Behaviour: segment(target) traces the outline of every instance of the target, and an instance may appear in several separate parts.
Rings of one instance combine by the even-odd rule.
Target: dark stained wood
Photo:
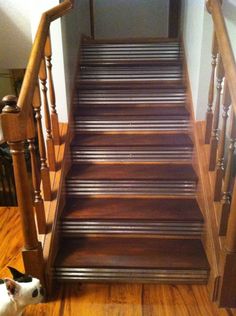
[[[39,73],[39,76],[43,98],[43,102],[45,117],[46,137],[47,155],[48,159],[49,167],[51,171],[55,171],[56,169],[55,154],[54,143],[52,135],[51,123],[49,109],[47,93],[47,75],[45,61],[46,60],[42,59],[41,65]]]
[[[120,133],[112,134],[105,134],[107,135],[96,133],[91,134],[93,135],[85,134],[81,134],[75,137],[72,143],[73,146],[79,145],[82,146],[115,146],[119,147],[124,145],[131,146],[135,144],[137,146],[155,146],[153,147],[160,146],[193,146],[193,143],[189,135],[183,133],[177,134],[172,134],[170,133],[166,135],[162,135],[152,134],[144,135],[135,133],[129,134],[118,134]]]
[[[208,103],[206,117],[205,139],[205,143],[209,145],[210,141],[212,130],[213,112],[212,110],[214,97],[215,81],[215,75],[216,61],[218,50],[217,40],[216,37],[215,33],[213,34],[212,47],[212,63],[211,61],[212,66],[212,70],[210,80],[208,96]]]
[[[127,239],[113,238],[100,238],[83,238],[76,240],[64,239],[61,245],[61,250],[56,260],[56,266],[71,267],[107,267],[138,268],[140,267],[149,269],[154,268],[167,269],[209,269],[208,263],[203,253],[203,248],[200,241],[196,240],[177,240],[165,239],[167,240],[132,238]]]
[[[217,89],[216,96],[214,112],[213,117],[212,133],[210,143],[210,151],[209,170],[211,171],[215,170],[216,161],[218,144],[219,132],[219,126],[220,110],[221,98],[222,82],[224,74],[224,70],[222,62],[222,59],[220,54],[218,54],[217,66],[216,71],[217,82],[216,89]]]
[[[77,115],[82,116],[92,116],[90,115],[99,116],[110,116],[115,115],[113,116],[133,115],[141,117],[147,115],[147,116],[152,115],[156,117],[160,116],[169,115],[167,116],[174,115],[178,116],[185,115],[189,115],[189,113],[185,105],[185,104],[180,105],[172,104],[167,104],[152,106],[145,104],[142,108],[139,104],[139,106],[123,106],[115,107],[110,105],[106,107],[102,106],[98,107],[98,106],[93,107],[91,104],[87,107],[80,108],[76,111]]]
[[[94,0],[90,0],[89,2],[90,14],[90,26],[91,38],[94,39],[95,37],[95,15]]]
[[[49,201],[51,200],[51,186],[49,172],[49,168],[47,164],[46,151],[43,133],[42,126],[41,105],[41,101],[39,89],[38,84],[35,88],[32,105],[34,109],[36,122],[37,130],[37,134],[39,147],[40,161],[40,170],[43,188],[43,190],[44,200]]]
[[[51,64],[52,54],[51,43],[50,34],[49,34],[46,41],[45,48],[45,56],[47,69],[49,88],[49,94],[51,109],[51,118],[52,130],[53,140],[55,145],[59,145],[60,143],[59,127],[57,110],[56,109],[56,101],[54,85],[52,73],[52,62]]]
[[[226,234],[229,216],[231,204],[232,190],[232,181],[233,173],[234,155],[235,148],[236,134],[236,124],[235,115],[232,111],[231,116],[230,138],[230,143],[228,148],[227,159],[227,165],[226,165],[224,181],[222,191],[221,207],[220,222],[220,226],[219,231],[220,235],[224,235]]]
[[[218,202],[221,198],[222,192],[222,184],[224,173],[224,163],[226,136],[227,121],[229,108],[231,103],[231,100],[228,88],[227,82],[225,79],[224,85],[224,89],[222,102],[223,106],[222,123],[221,131],[220,135],[219,146],[217,157],[216,174],[215,183],[214,196],[214,200]]]
[[[89,180],[104,179],[112,180],[119,179],[142,179],[146,180],[151,179],[167,179],[188,180],[192,180],[197,181],[197,177],[194,171],[192,166],[188,164],[183,164],[178,166],[172,165],[155,165],[135,164],[137,165],[123,164],[124,165],[116,164],[109,165],[103,164],[77,164],[73,166],[67,176],[72,179],[85,179]]]
[[[219,309],[211,301],[206,286],[202,285],[183,285],[135,284],[79,284],[73,284],[63,284],[55,286],[53,299],[40,304],[27,306],[24,316],[53,316],[60,315],[71,316],[72,310],[75,315],[86,316],[94,316],[94,311],[98,316],[122,314],[126,316],[141,315],[150,316],[156,315],[169,316],[232,316],[233,313],[228,312],[224,309]],[[13,266],[20,271],[24,271],[21,255],[21,250],[23,243],[18,208],[5,208],[0,208],[0,278],[7,277],[11,277],[6,265]]]
[[[171,38],[177,38],[179,35],[180,27],[180,23],[181,5],[181,0],[170,0],[169,3],[169,20],[168,37]]]
[[[104,199],[68,199],[61,218],[68,220],[91,220],[95,219],[100,220],[109,220],[113,219],[124,220],[134,220],[136,219],[145,221],[150,219],[154,220],[169,221],[175,220],[180,221],[184,220],[189,221],[193,220],[198,221],[204,221],[198,205],[195,199],[175,199],[171,200],[167,199],[113,199]]]

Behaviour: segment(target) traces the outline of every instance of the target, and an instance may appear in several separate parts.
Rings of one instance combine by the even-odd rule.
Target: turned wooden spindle
[[[224,235],[226,234],[229,216],[229,214],[231,206],[231,187],[233,170],[234,154],[236,139],[236,122],[235,115],[232,111],[231,116],[230,140],[230,144],[228,149],[227,158],[227,162],[224,179],[222,194],[221,207],[220,224],[219,233],[220,235]]]
[[[224,75],[224,70],[222,62],[222,59],[220,54],[218,54],[218,58],[216,72],[217,81],[216,90],[217,88],[215,106],[213,118],[213,126],[210,144],[210,153],[209,166],[209,170],[211,171],[215,170],[216,162],[217,149],[218,145],[219,129],[219,121],[220,111],[221,97],[222,83]]]
[[[6,138],[6,140],[8,143],[12,157],[14,174],[16,189],[18,206],[21,218],[21,222],[24,242],[24,249],[22,253],[23,259],[24,264],[26,273],[32,274],[36,277],[40,278],[42,283],[44,283],[44,271],[43,273],[44,262],[41,243],[38,243],[36,226],[34,218],[34,214],[33,209],[31,192],[26,166],[24,144],[24,140],[19,140],[15,141],[12,139],[10,140]],[[5,105],[2,112],[6,114],[13,115],[17,115],[21,111],[17,106],[17,100],[15,96],[5,96],[2,101]],[[4,127],[9,128],[13,128],[9,126]]]
[[[60,135],[59,130],[58,115],[56,109],[56,101],[54,85],[52,73],[52,62],[51,64],[52,55],[51,42],[50,35],[48,35],[45,46],[45,56],[47,69],[49,88],[49,96],[51,108],[51,115],[52,133],[55,146],[56,145],[60,145]]]
[[[216,61],[218,50],[217,40],[216,37],[215,32],[213,36],[212,47],[212,63],[211,61],[212,68],[210,82],[209,86],[208,99],[208,103],[206,117],[205,137],[205,144],[209,144],[210,142],[211,135],[212,129],[213,113],[212,109],[213,105],[214,97],[215,77]]]
[[[217,160],[216,171],[215,182],[214,199],[215,201],[219,201],[221,199],[221,195],[222,191],[221,192],[222,186],[222,182],[224,174],[224,154],[225,150],[226,134],[227,122],[229,107],[231,103],[231,99],[227,83],[225,79],[223,97],[222,102],[223,106],[222,123],[222,127],[220,136],[218,153]]]
[[[44,58],[43,57],[41,64],[39,74],[39,76],[43,98],[44,114],[45,118],[46,136],[47,155],[48,159],[49,167],[51,171],[56,171],[56,162],[55,155],[54,142],[52,136],[51,123],[49,110],[47,94],[47,80],[46,67]]]
[[[35,114],[37,129],[38,142],[39,146],[40,160],[40,170],[42,182],[44,200],[46,201],[50,201],[51,199],[51,189],[50,178],[49,169],[47,163],[46,155],[46,151],[43,133],[42,126],[41,105],[41,101],[39,89],[38,84],[35,88],[33,99],[33,106]]]
[[[34,192],[34,205],[36,213],[38,227],[38,231],[41,235],[46,233],[46,222],[44,204],[41,194],[40,185],[41,180],[40,178],[40,174],[38,168],[36,153],[35,140],[36,133],[35,130],[35,126],[33,118],[33,113],[31,112],[29,119],[27,123],[27,133],[29,148],[31,164],[32,181]]]

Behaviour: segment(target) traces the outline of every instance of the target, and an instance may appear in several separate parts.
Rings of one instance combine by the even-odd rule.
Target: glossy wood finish
[[[178,65],[168,65],[154,60],[155,66],[148,64],[146,58],[150,60],[154,56],[168,58],[168,47],[176,44],[172,42],[155,44],[133,44],[124,43],[102,44],[98,43],[88,44],[82,47],[83,56],[86,60],[91,58],[89,66],[82,64],[78,81],[78,91],[74,103],[74,113],[75,121],[73,127],[75,135],[71,145],[72,165],[66,177],[66,202],[58,226],[58,236],[60,244],[53,271],[54,278],[63,282],[73,281],[122,282],[201,283],[206,283],[208,276],[208,266],[200,238],[203,230],[203,219],[196,200],[196,190],[198,178],[192,165],[193,143],[191,137],[190,111],[182,72],[181,57],[177,57]],[[105,57],[114,59],[116,65],[103,63]],[[176,76],[180,79],[175,86],[171,86],[172,72],[174,81]],[[134,65],[137,55],[141,58],[139,67]],[[131,64],[124,66],[123,60],[127,58]],[[96,267],[95,261],[101,263]],[[202,267],[200,261],[206,263]],[[85,260],[81,265],[79,260]],[[132,156],[130,160],[126,155]]]
[[[211,141],[209,170],[214,171],[215,167],[215,158],[218,149],[218,164],[217,164],[214,199],[220,201],[222,181],[224,170],[224,161],[228,160],[225,172],[225,177],[223,187],[223,197],[221,205],[218,207],[219,217],[217,224],[220,236],[226,235],[226,240],[217,236],[214,238],[219,238],[220,242],[220,255],[217,261],[221,275],[217,295],[217,299],[220,306],[236,307],[235,294],[233,287],[236,279],[234,270],[236,253],[235,245],[236,231],[234,222],[235,220],[235,208],[234,201],[231,202],[231,210],[229,213],[231,194],[234,189],[233,183],[234,179],[232,168],[232,157],[234,150],[234,140],[230,141],[230,145],[228,150],[229,156],[225,159],[225,150],[226,124],[229,106],[232,102],[232,109],[231,113],[234,122],[233,131],[235,130],[235,123],[234,118],[236,110],[236,95],[235,91],[236,77],[236,64],[225,22],[225,18],[221,6],[223,1],[215,0],[208,0],[207,7],[212,16],[216,38],[217,38],[218,48],[217,82],[217,90],[215,106]],[[222,127],[219,126],[219,109],[221,84],[223,76],[225,76],[226,93],[223,102],[224,110],[223,114]],[[219,149],[218,144],[219,130],[221,127],[221,136]],[[231,135],[232,137],[232,130],[230,130]]]
[[[90,26],[91,38],[94,39],[95,37],[95,15],[94,0],[89,0],[90,17]]]
[[[236,133],[236,128],[235,124],[236,122],[234,113],[231,113],[231,118],[230,139],[230,143],[228,149],[228,158],[225,172],[225,176],[222,190],[221,209],[220,225],[219,234],[222,235],[226,235],[228,222],[229,214],[231,205],[232,191],[232,183],[233,169],[234,153],[235,149]]]
[[[33,99],[35,95],[35,89],[39,75],[42,88],[45,117],[45,121],[47,136],[47,152],[49,163],[51,170],[56,170],[55,159],[55,150],[51,130],[47,99],[46,78],[47,80],[44,56],[45,44],[46,46],[46,54],[48,58],[48,65],[50,69],[50,47],[46,43],[49,33],[50,23],[68,12],[73,7],[73,1],[66,0],[53,8],[43,13],[40,21],[31,52],[30,57],[21,89],[18,102],[14,96],[8,96],[3,99],[5,106],[1,115],[2,126],[5,140],[8,142],[13,159],[13,166],[16,185],[17,199],[21,215],[22,230],[24,237],[24,249],[22,253],[25,268],[27,272],[40,278],[43,283],[45,282],[43,253],[41,244],[38,240],[34,219],[33,206],[31,195],[32,191],[29,184],[24,155],[24,143],[27,138],[30,140],[30,147],[31,161],[33,169],[33,180],[39,223],[40,232],[45,231],[45,224],[42,216],[42,201],[40,198],[39,187],[40,185],[36,169],[36,161],[33,140],[36,133],[32,132],[33,120],[31,116],[32,110]],[[36,104],[35,108],[41,156],[41,172],[44,185],[44,192],[46,197],[50,200],[48,173],[45,159],[46,155],[43,143],[43,134],[41,126],[40,104],[39,91],[36,91]],[[52,83],[51,73],[49,73],[49,79]],[[31,126],[29,128],[29,117]],[[52,88],[50,93],[52,97]]]
[[[38,84],[35,89],[33,100],[32,104],[34,109],[36,122],[39,148],[40,160],[40,170],[42,182],[44,198],[47,202],[51,200],[51,186],[49,172],[49,168],[47,164],[46,150],[45,145],[42,127],[41,105],[41,102],[39,89]]]
[[[50,117],[48,100],[47,93],[47,75],[45,61],[43,58],[42,60],[39,72],[39,77],[41,85],[41,89],[43,97],[43,103],[45,119],[46,135],[47,156],[48,158],[49,167],[51,171],[55,171],[56,169],[55,155],[54,142],[52,135],[51,122]]]
[[[212,133],[210,143],[210,155],[209,166],[209,170],[212,171],[215,169],[217,153],[219,134],[219,122],[220,114],[221,96],[222,84],[224,73],[224,72],[221,55],[219,53],[218,56],[216,74],[217,81],[216,90],[217,88],[216,96],[214,112],[213,116],[213,120]]]
[[[209,145],[210,141],[212,131],[213,111],[212,109],[213,105],[214,98],[215,80],[215,76],[216,62],[218,50],[217,41],[215,33],[213,33],[212,50],[212,63],[211,61],[212,68],[210,80],[208,96],[208,103],[206,116],[206,120],[205,139],[205,143]]]
[[[54,295],[50,301],[36,305],[32,305],[27,307],[24,313],[25,316],[47,316],[60,315],[71,316],[71,314],[78,314],[82,316],[94,316],[94,313],[99,316],[120,314],[126,316],[151,316],[155,315],[170,316],[233,316],[224,309],[219,309],[210,301],[206,286],[179,285],[129,284],[115,284],[87,284],[79,285],[65,284],[55,286]],[[7,266],[9,265],[23,271],[23,263],[21,257],[21,249],[23,244],[19,213],[17,208],[0,208],[0,278],[10,276]]]
[[[169,5],[169,18],[168,37],[171,38],[176,38],[179,36],[180,28],[180,22],[181,4],[181,0],[170,0]]]
[[[47,72],[49,87],[49,94],[51,109],[51,115],[52,133],[55,146],[60,144],[60,142],[59,127],[57,109],[56,111],[56,101],[54,85],[52,73],[52,62],[51,64],[52,54],[51,43],[50,34],[49,34],[46,41],[45,48],[45,56],[46,62]]]
[[[214,195],[214,200],[218,202],[221,198],[221,194],[222,182],[224,174],[224,155],[225,151],[226,135],[227,121],[229,108],[231,103],[231,100],[227,84],[227,82],[225,79],[223,97],[222,102],[223,106],[222,123],[222,127],[219,141],[219,145],[217,157],[216,172],[215,184]]]

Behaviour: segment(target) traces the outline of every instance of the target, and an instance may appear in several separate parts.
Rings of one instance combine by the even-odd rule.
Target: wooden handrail
[[[219,48],[222,58],[222,60],[225,72],[225,76],[227,80],[230,93],[233,107],[234,113],[236,113],[236,64],[232,48],[224,18],[221,6],[220,0],[211,0],[209,6],[213,21]]]
[[[73,0],[65,0],[64,2],[47,11],[42,14],[38,29],[35,38],[32,48],[29,60],[25,74],[20,94],[18,100],[17,105],[20,109],[19,113],[13,117],[12,113],[2,113],[2,124],[4,135],[5,140],[10,141],[17,141],[22,140],[26,138],[26,124],[29,114],[31,108],[34,91],[38,79],[38,75],[42,59],[49,30],[50,23],[56,19],[66,14],[69,10],[73,8]],[[9,128],[7,126],[15,126],[15,129]]]
[[[51,68],[52,68],[51,59],[52,52],[49,46],[49,30],[51,22],[67,13],[73,6],[73,1],[69,0],[65,0],[64,2],[47,11],[42,14],[32,48],[29,60],[18,100],[15,96],[5,96],[3,99],[4,106],[1,116],[2,126],[4,138],[9,146],[13,161],[14,175],[16,187],[17,199],[21,219],[24,242],[23,260],[26,272],[40,278],[43,284],[45,280],[44,275],[44,261],[41,242],[39,242],[37,233],[46,233],[47,229],[44,205],[44,201],[51,200],[51,189],[49,171],[47,164],[48,158],[50,170],[55,172],[56,166],[54,143],[51,127],[51,120],[53,116],[53,123],[58,125],[53,82]],[[41,109],[41,103],[38,85],[38,79],[40,79],[43,98],[43,103],[45,115],[46,139],[46,149],[44,141],[40,111]],[[29,180],[25,160],[25,150],[26,140],[28,140],[31,165],[32,185]],[[49,90],[52,113],[52,117],[50,114],[47,97],[47,75],[49,78]],[[40,164],[38,163],[35,144],[38,140]],[[37,216],[37,228],[36,225],[34,215],[34,208]],[[41,182],[43,189],[43,198],[41,194]],[[47,69],[46,67],[45,62],[47,62]],[[58,139],[57,143],[61,143]]]
[[[217,87],[216,100],[214,110],[214,118],[212,127],[211,129],[210,124],[206,124],[206,136],[211,133],[210,164],[209,170],[215,173],[214,176],[215,180],[214,197],[214,201],[222,201],[219,210],[219,214],[218,231],[220,236],[226,236],[222,242],[219,264],[220,274],[218,286],[216,290],[218,303],[220,307],[236,307],[236,287],[235,289],[236,275],[235,271],[236,263],[236,180],[233,171],[233,158],[235,149],[236,137],[236,64],[231,44],[221,6],[222,0],[207,0],[207,7],[212,16],[218,47],[218,68],[220,64],[219,57],[222,63],[222,73],[217,75]],[[221,99],[220,100],[221,81],[225,76],[224,84],[222,120],[221,121],[221,126],[219,128]],[[230,113],[231,119],[231,125],[229,129],[230,144],[226,151],[226,136],[228,112]],[[218,162],[215,169],[215,160],[217,156]],[[231,106],[233,111],[229,111]],[[224,155],[227,150],[228,155]],[[218,138],[220,141],[218,145]]]

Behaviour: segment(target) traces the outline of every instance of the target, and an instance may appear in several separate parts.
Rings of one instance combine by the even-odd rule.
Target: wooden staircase
[[[209,267],[201,241],[201,236],[203,229],[203,218],[196,199],[197,176],[192,165],[193,148],[191,119],[182,67],[182,54],[178,41],[160,41],[145,43],[133,43],[84,41],[81,51],[81,66],[77,81],[78,87],[74,102],[74,137],[71,144],[72,165],[66,177],[66,203],[58,224],[59,245],[52,274],[57,281],[134,282],[188,283],[202,284],[208,281]]]

